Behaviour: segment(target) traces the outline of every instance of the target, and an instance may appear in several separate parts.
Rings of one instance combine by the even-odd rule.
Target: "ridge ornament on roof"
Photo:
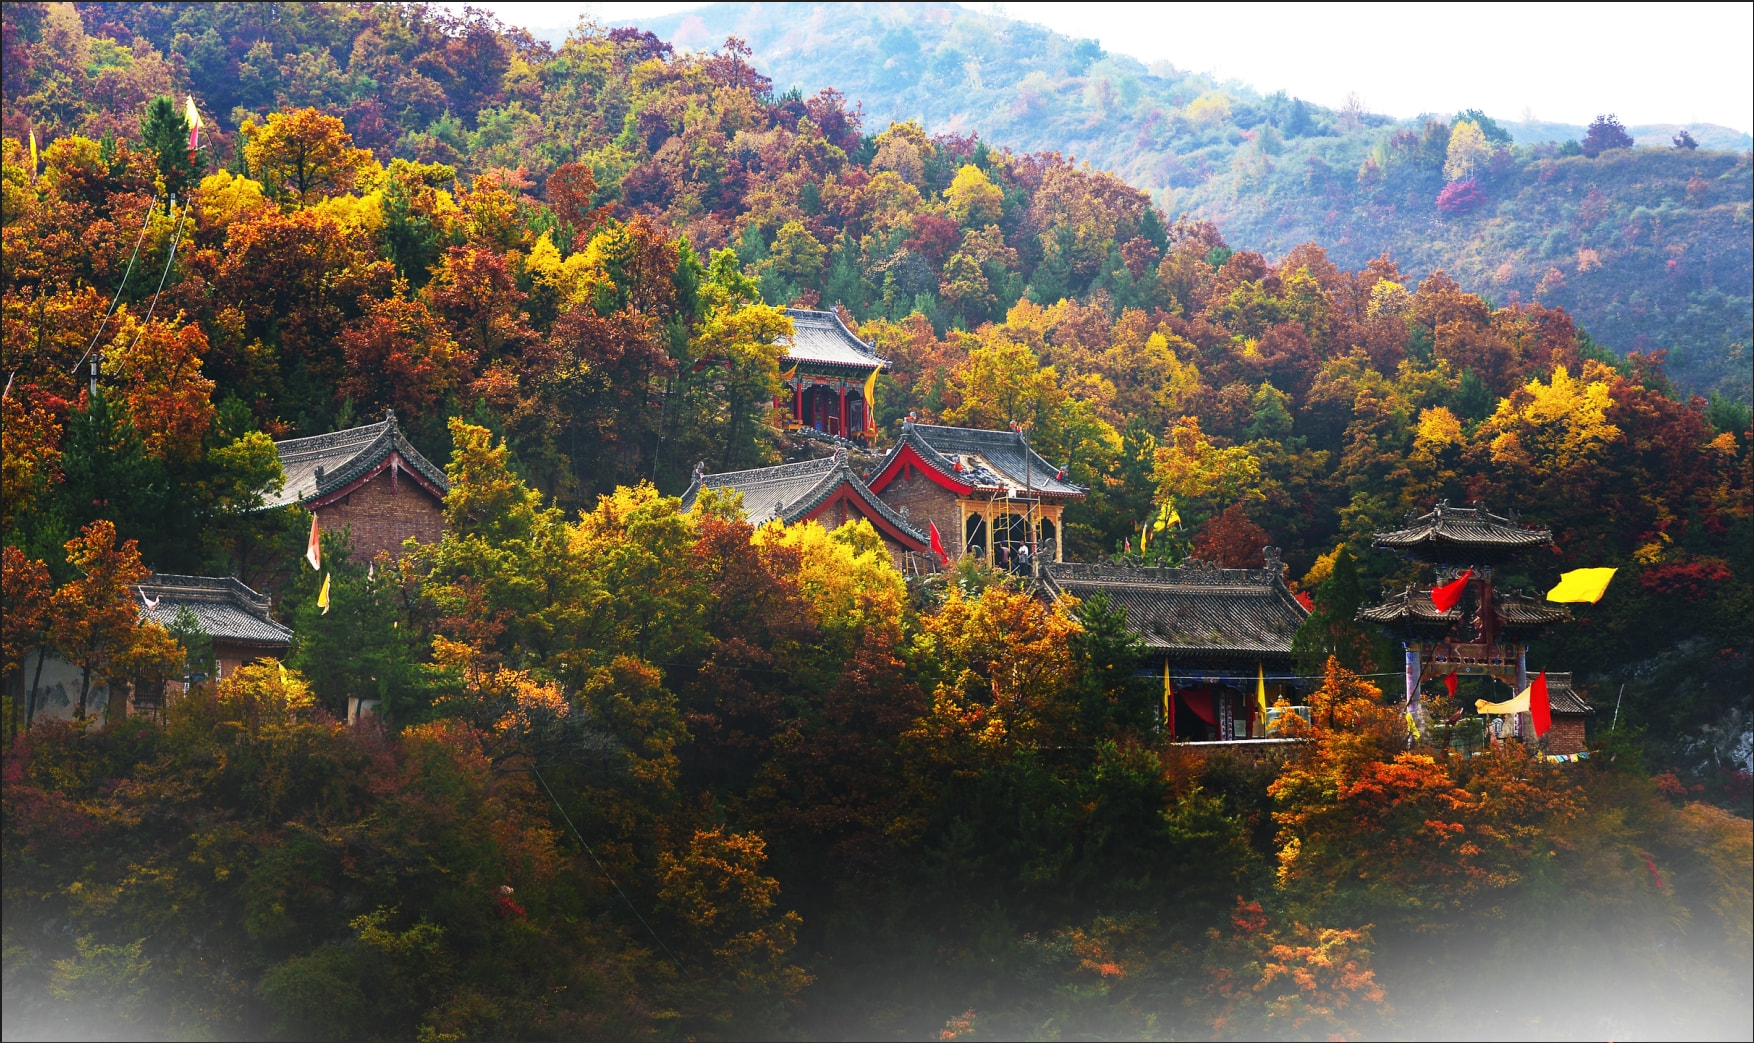
[[[1375,534],[1373,545],[1432,563],[1481,564],[1503,560],[1536,547],[1553,545],[1551,530],[1523,527],[1514,511],[1506,515],[1494,514],[1477,501],[1472,507],[1452,507],[1444,499],[1423,515],[1409,512],[1403,528]]]

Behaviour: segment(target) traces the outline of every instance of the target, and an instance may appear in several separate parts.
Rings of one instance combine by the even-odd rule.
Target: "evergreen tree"
[[[1292,650],[1297,659],[1299,673],[1309,677],[1321,675],[1329,656],[1335,657],[1348,670],[1364,674],[1373,671],[1377,640],[1356,621],[1357,612],[1366,600],[1357,562],[1348,548],[1343,545],[1337,550],[1331,573],[1314,591],[1315,608],[1294,636]]]
[[[199,181],[204,165],[203,158],[189,147],[190,126],[172,98],[160,95],[150,103],[142,120],[142,139],[157,155],[157,164],[166,192],[181,197]]]

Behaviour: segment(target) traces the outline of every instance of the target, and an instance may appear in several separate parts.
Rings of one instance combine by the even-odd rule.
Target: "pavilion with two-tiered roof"
[[[1527,644],[1548,627],[1571,619],[1569,610],[1534,593],[1497,587],[1495,570],[1529,552],[1553,545],[1550,530],[1522,526],[1516,514],[1497,515],[1483,506],[1452,507],[1444,500],[1422,515],[1410,514],[1402,528],[1376,534],[1374,545],[1435,567],[1435,584],[1411,584],[1387,594],[1379,604],[1359,609],[1357,621],[1374,624],[1401,641],[1404,649],[1407,709],[1422,721],[1421,684],[1448,675],[1492,677],[1518,693],[1528,686]],[[1550,675],[1549,690],[1555,713],[1593,713],[1571,689],[1567,673],[1564,700],[1553,699],[1554,686]],[[1433,587],[1461,580],[1468,577],[1458,602],[1440,612],[1433,598]],[[1570,728],[1564,735],[1548,739],[1550,752],[1577,752],[1555,748],[1555,741],[1570,745]],[[1575,738],[1581,749],[1581,725]],[[1518,730],[1528,731],[1519,717]]]

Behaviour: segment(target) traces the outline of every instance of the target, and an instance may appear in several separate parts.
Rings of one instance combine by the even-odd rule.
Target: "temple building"
[[[833,312],[787,308],[794,329],[779,365],[785,392],[774,403],[789,430],[804,429],[839,438],[869,441],[875,435],[874,404],[874,377],[889,370],[889,361],[877,356],[874,346],[858,339]]]
[[[1528,687],[1527,644],[1549,626],[1571,619],[1569,610],[1534,593],[1498,588],[1494,570],[1531,550],[1552,545],[1550,530],[1523,527],[1515,515],[1497,515],[1483,506],[1451,507],[1445,500],[1423,515],[1410,514],[1403,528],[1377,534],[1373,544],[1435,567],[1434,584],[1412,584],[1386,595],[1379,604],[1359,609],[1357,621],[1374,624],[1401,641],[1405,654],[1405,685],[1408,710],[1423,721],[1420,687],[1450,675],[1491,677],[1508,686],[1513,694]],[[1440,610],[1432,591],[1460,583],[1455,603]],[[1549,733],[1549,749],[1556,740],[1559,703],[1549,674],[1549,694],[1555,710],[1555,730]],[[1526,713],[1516,721],[1517,735],[1530,733]]]
[[[1595,708],[1575,689],[1572,672],[1549,672],[1547,676],[1552,726],[1546,737],[1546,752],[1555,755],[1568,755],[1586,751],[1586,720],[1595,714]]]
[[[709,475],[699,473],[681,499],[684,512],[692,509],[703,489],[740,493],[746,519],[756,527],[778,519],[783,525],[813,520],[832,530],[849,521],[868,520],[883,540],[897,566],[905,572],[929,570],[931,559],[928,537],[912,526],[904,511],[895,511],[872,492],[848,464],[842,452],[834,456],[771,467]]]
[[[1141,673],[1164,686],[1163,726],[1171,737],[1187,741],[1229,741],[1270,737],[1260,711],[1259,687],[1264,680],[1268,708],[1281,698],[1296,703],[1301,687],[1295,674],[1292,640],[1308,614],[1285,584],[1278,549],[1268,547],[1262,569],[1230,569],[1192,560],[1178,568],[1043,562],[1041,587],[1050,598],[1075,597],[1083,601],[1105,593],[1113,606],[1123,611],[1147,651]]]
[[[914,526],[923,529],[936,523],[946,553],[953,559],[971,554],[997,566],[1017,562],[1019,549],[1028,548],[1028,558],[1041,561],[1063,560],[1063,513],[1066,503],[1084,500],[1086,490],[1065,480],[1065,470],[1036,454],[1022,433],[906,423],[896,444],[868,478],[869,487],[892,508],[908,512]]]
[[[322,531],[333,533],[350,527],[354,561],[367,561],[382,551],[397,556],[405,539],[412,537],[422,542],[437,542],[444,532],[443,501],[450,488],[443,469],[427,460],[402,434],[392,410],[382,422],[276,443],[285,478],[283,490],[267,499],[268,509],[298,504],[317,515]]]
[[[264,659],[284,660],[290,646],[292,632],[274,620],[271,597],[256,592],[236,578],[155,574],[138,586],[142,617],[170,628],[181,610],[187,610],[212,641],[216,680],[226,678],[242,666]],[[152,709],[157,703],[149,694],[136,692],[130,709]],[[177,692],[185,688],[182,682],[171,682]]]
[[[138,616],[169,628],[176,620],[180,610],[187,610],[211,640],[217,677],[227,677],[244,665],[262,659],[284,659],[290,645],[292,633],[273,619],[271,599],[234,578],[154,574],[136,587]],[[73,719],[83,678],[82,669],[52,654],[45,656],[40,650],[29,653],[20,669],[8,678],[28,720]],[[168,681],[163,692],[130,691],[125,684],[120,696],[124,713],[160,710],[166,694],[179,694],[187,688],[184,680]],[[86,695],[87,716],[101,722],[106,717],[112,693],[110,686],[94,678]],[[198,681],[218,678],[191,678]]]

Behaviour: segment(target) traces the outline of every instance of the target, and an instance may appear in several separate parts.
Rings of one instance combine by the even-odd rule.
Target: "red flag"
[[[1458,678],[1456,672],[1452,670],[1444,679],[1444,683],[1449,695],[1453,699],[1456,697],[1458,688]]]
[[[1434,605],[1440,613],[1446,613],[1458,603],[1472,575],[1471,567],[1454,581],[1435,587],[1431,592],[1431,598]]]
[[[942,545],[940,534],[935,522],[929,522],[930,550],[938,556],[942,564],[949,565],[948,557]]]
[[[1530,698],[1529,711],[1537,738],[1547,733],[1552,725],[1548,690],[1543,669],[1530,686],[1529,690]]]

